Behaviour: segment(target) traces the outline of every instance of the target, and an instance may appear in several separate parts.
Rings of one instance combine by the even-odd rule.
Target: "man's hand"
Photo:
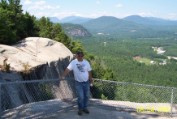
[[[89,79],[90,83],[91,88],[93,85],[93,79],[91,79],[93,78]]]
[[[66,75],[70,72],[70,71],[67,67],[61,77],[61,80],[64,80]]]
[[[90,83],[90,87],[93,87],[93,83]]]

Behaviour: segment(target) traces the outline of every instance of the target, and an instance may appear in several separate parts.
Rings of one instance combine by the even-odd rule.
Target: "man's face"
[[[83,60],[84,55],[82,54],[78,54],[77,57],[78,60],[81,61]]]

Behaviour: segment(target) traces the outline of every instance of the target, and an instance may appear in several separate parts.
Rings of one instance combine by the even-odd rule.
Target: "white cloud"
[[[177,14],[175,13],[170,13],[166,16],[169,16],[166,18],[171,19],[175,19],[176,21],[177,17]]]
[[[48,17],[56,17],[60,19],[68,16],[78,16],[85,17],[83,15],[78,13],[79,12],[64,12],[52,11],[54,12],[47,11],[45,12],[41,11],[35,12],[37,11],[34,11],[30,13],[40,18],[41,17],[43,16]]]
[[[47,17],[54,16],[55,12],[56,14],[60,9],[60,7],[61,6],[50,3],[45,2],[47,1],[42,0],[34,1],[30,0],[26,0],[22,2],[23,8],[24,11],[28,11],[30,14],[35,16],[38,17],[46,16]]]
[[[60,6],[56,6],[46,5],[40,6],[42,5],[32,5],[34,6],[30,6],[29,9],[30,10],[46,10],[43,12],[46,12],[48,10],[55,10],[60,8]]]
[[[51,15],[50,13],[50,16],[52,16],[52,15],[59,18],[59,19],[69,16],[81,16],[82,18],[83,15],[77,12],[56,12]],[[49,16],[49,15],[48,14],[48,16]]]
[[[97,6],[98,5],[102,3],[98,0],[96,2]]]
[[[30,0],[26,0],[22,2],[24,3],[22,4],[27,5],[29,5],[33,2]]]
[[[60,8],[60,6],[58,5],[53,5],[49,4],[44,1],[38,1],[36,2],[32,2],[34,3],[27,8],[30,10],[46,10],[44,11],[51,10],[55,10]]]
[[[46,1],[41,0],[33,3],[37,4],[35,5],[45,5],[46,3]]]
[[[119,8],[123,7],[123,5],[119,3],[115,5],[117,6],[115,7]]]
[[[141,12],[136,15],[145,16],[147,17],[147,16],[151,17],[149,16],[154,16],[154,14],[150,12]]]

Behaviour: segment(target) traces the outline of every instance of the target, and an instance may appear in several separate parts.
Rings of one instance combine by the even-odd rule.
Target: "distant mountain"
[[[62,26],[62,27],[65,32],[68,36],[75,37],[88,37],[93,36],[86,30],[88,29],[86,29],[82,26],[78,24],[75,24],[65,23],[60,25]]]
[[[70,17],[66,17],[60,20],[61,23],[68,23],[77,24],[81,24],[86,22],[90,20],[91,20],[91,18],[87,18],[76,16],[68,16]]]
[[[135,23],[130,22],[125,20],[119,19],[115,17],[109,16],[103,16],[98,18],[97,18],[89,21],[83,24],[83,26],[91,32],[94,33],[99,33],[108,34],[117,33],[123,31],[127,32],[138,29],[141,29],[141,26]]]
[[[57,17],[47,17],[49,18],[51,22],[56,23],[68,23],[77,24],[81,24],[86,22],[92,19],[90,18],[81,17],[75,16],[68,16],[70,17],[66,17],[62,19],[58,19]]]
[[[144,37],[163,37],[174,36],[177,31],[177,26],[176,21],[165,20],[157,18],[147,17],[149,18],[137,16],[131,16],[121,19],[115,18],[117,17],[107,16],[103,16],[98,18],[97,18],[89,21],[83,24],[82,25],[93,35],[107,35],[117,37],[139,37],[139,38]],[[161,25],[162,24],[164,25]]]
[[[49,18],[51,22],[55,23],[59,23],[61,21],[56,17],[47,17]]]
[[[122,19],[133,22],[138,24],[147,25],[157,25],[166,26],[170,26],[177,25],[177,21],[168,20],[152,17],[143,17],[136,15],[131,15],[133,16],[129,16]]]
[[[143,17],[136,15],[132,15],[121,19],[111,16],[104,16],[93,19],[74,16],[67,17],[60,20],[54,17],[49,19],[55,23],[73,23],[71,24],[62,24],[63,28],[68,35],[74,37],[82,37],[94,35],[106,35],[117,37],[162,37],[173,36],[176,34],[177,30],[177,21],[174,21],[168,20],[152,17]],[[81,24],[79,25],[74,25],[72,24]]]

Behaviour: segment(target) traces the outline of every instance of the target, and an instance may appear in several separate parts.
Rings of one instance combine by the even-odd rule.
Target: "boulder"
[[[22,71],[26,69],[26,68],[30,68],[35,67],[42,64],[46,64],[48,62],[56,61],[60,59],[65,59],[63,58],[70,57],[72,60],[73,55],[69,49],[61,43],[47,38],[35,37],[28,37],[21,41],[17,44],[12,46],[2,45],[0,45],[0,65],[2,70],[3,63],[6,58],[7,60],[7,64],[11,64],[10,65],[11,70],[18,71]]]
[[[76,97],[74,86],[74,81],[72,71],[67,78],[72,80],[60,81],[60,77],[64,70],[72,59],[73,59],[73,55],[69,49],[61,43],[47,38],[35,37],[30,37],[26,38],[15,45],[11,46],[5,45],[0,45],[0,67],[2,71],[0,71],[0,91],[1,101],[0,112],[4,110],[16,107],[23,104],[28,103],[51,99],[72,99]],[[5,65],[10,65],[10,72],[3,71]],[[48,83],[44,81],[49,80]],[[35,82],[31,82],[33,79]],[[28,83],[26,82],[30,80]],[[40,82],[37,81],[40,80]]]

